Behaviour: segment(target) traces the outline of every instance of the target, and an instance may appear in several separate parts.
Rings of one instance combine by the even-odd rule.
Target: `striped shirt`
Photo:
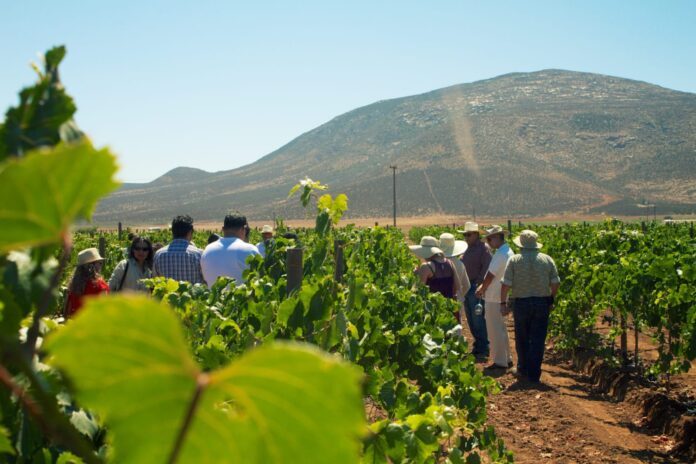
[[[560,279],[558,273],[555,263],[551,257],[536,250],[531,250],[523,249],[520,254],[516,254],[509,259],[502,281],[504,285],[511,287],[512,291],[512,298],[542,297],[551,296],[550,284],[560,283]]]
[[[169,278],[179,281],[187,281],[193,283],[205,283],[202,273],[200,263],[202,251],[184,239],[174,239],[169,245],[162,248],[155,255],[154,259],[153,272],[155,276],[160,276]]]

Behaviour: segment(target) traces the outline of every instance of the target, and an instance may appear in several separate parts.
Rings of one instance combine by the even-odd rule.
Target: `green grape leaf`
[[[83,464],[84,461],[70,452],[65,452],[61,454],[60,455],[55,463],[57,464]]]
[[[213,463],[236,462],[323,462],[342,463],[359,461],[360,437],[365,429],[359,382],[361,374],[358,369],[313,347],[290,343],[265,345],[249,352],[218,371],[203,374],[190,355],[179,320],[168,307],[143,297],[121,296],[98,298],[88,302],[75,319],[47,339],[45,346],[53,364],[62,369],[73,382],[78,403],[98,413],[106,426],[112,446],[112,461],[134,463],[167,462],[177,442],[181,443],[178,462]],[[185,422],[188,426],[181,440],[177,441]]]
[[[60,141],[72,141],[80,139],[85,135],[79,130],[72,118],[77,109],[73,99],[68,95],[59,79],[58,67],[67,52],[64,46],[58,46],[47,51],[43,58],[44,69],[43,73],[36,64],[32,65],[38,76],[38,81],[32,86],[23,88],[19,94],[19,106],[8,108],[4,123],[0,125],[0,161],[8,156],[23,156],[27,151],[41,147],[57,145]]]
[[[15,454],[15,451],[10,441],[8,431],[4,427],[0,427],[0,454]]]
[[[27,247],[59,242],[66,234],[70,225],[78,218],[89,218],[98,200],[119,185],[112,178],[117,169],[114,156],[106,149],[96,150],[88,142],[74,145],[61,145],[51,150],[33,152],[24,158],[8,160],[0,165],[0,198],[9,199],[0,203],[0,220],[3,226],[0,232],[0,252]]]

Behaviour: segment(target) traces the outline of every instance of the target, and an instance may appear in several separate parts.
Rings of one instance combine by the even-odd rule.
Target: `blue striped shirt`
[[[202,251],[194,246],[184,239],[174,239],[169,245],[162,248],[155,255],[154,259],[153,272],[155,276],[160,276],[169,278],[179,281],[187,281],[193,283],[205,283],[202,273],[200,263]]]

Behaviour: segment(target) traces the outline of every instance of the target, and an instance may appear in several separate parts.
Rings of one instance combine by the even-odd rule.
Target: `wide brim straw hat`
[[[540,243],[538,243],[538,234],[531,230],[523,230],[518,237],[514,238],[513,241],[518,247],[525,249],[541,249],[543,245]]]
[[[423,236],[421,240],[419,245],[415,245],[409,246],[409,249],[417,256],[423,259],[427,259],[437,254],[444,254],[443,250],[439,246],[439,241],[435,237],[431,236]]]
[[[262,233],[273,233],[273,227],[269,225],[263,225],[261,232]]]
[[[485,230],[485,234],[486,236],[490,236],[498,234],[502,234],[504,236],[508,236],[509,232],[499,225],[492,225],[490,228]]]
[[[78,253],[77,261],[77,265],[83,265],[95,262],[103,261],[104,259],[100,254],[97,248],[89,248],[84,250],[83,250]]]
[[[466,222],[463,230],[457,230],[457,233],[464,234],[471,232],[476,232],[480,234],[482,232],[481,231],[478,224],[474,222]]]
[[[455,240],[454,234],[447,233],[443,233],[440,237],[440,244],[439,248],[442,250],[446,257],[450,258],[458,256],[462,254],[467,250],[468,246],[466,241],[459,240]]]

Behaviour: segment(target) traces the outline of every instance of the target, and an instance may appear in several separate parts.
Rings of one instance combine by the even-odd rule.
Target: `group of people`
[[[101,274],[104,259],[96,248],[88,248],[78,253],[77,265],[69,284],[64,309],[64,316],[69,317],[73,315],[82,307],[85,296],[125,291],[134,292],[150,292],[142,280],[160,276],[180,281],[213,285],[221,276],[232,278],[238,286],[243,280],[243,272],[248,268],[247,257],[254,255],[265,256],[266,249],[273,239],[274,231],[270,225],[264,225],[261,232],[263,240],[256,245],[248,243],[250,230],[246,217],[239,215],[228,215],[223,219],[222,236],[212,234],[205,249],[199,249],[192,241],[195,224],[190,216],[176,216],[171,223],[172,242],[156,250],[149,239],[133,235],[127,251],[127,258],[118,263],[107,283]]]
[[[514,314],[515,342],[517,357],[516,374],[534,382],[539,382],[549,316],[560,281],[554,261],[540,251],[537,233],[525,229],[514,241],[521,253],[514,254],[507,242],[508,232],[496,225],[486,230],[480,230],[478,224],[468,221],[460,232],[465,240],[457,240],[451,233],[443,233],[439,238],[424,236],[420,243],[409,248],[423,261],[416,270],[418,277],[430,290],[459,301],[458,321],[462,324],[465,318],[473,338],[472,354],[481,360],[487,360],[492,351],[492,363],[489,367],[495,369],[512,369],[513,362],[505,320],[510,311]],[[79,252],[75,270],[69,285],[64,314],[69,318],[81,308],[85,296],[120,291],[149,292],[142,279],[161,276],[179,281],[212,285],[221,277],[228,277],[240,284],[250,256],[264,256],[268,245],[272,242],[274,232],[271,226],[263,225],[261,242],[256,245],[248,243],[250,228],[245,215],[231,214],[224,218],[221,236],[212,233],[204,250],[192,243],[194,228],[193,219],[188,215],[175,217],[171,223],[172,242],[156,251],[148,238],[133,236],[125,259],[118,263],[107,283],[100,274],[104,260],[95,247]]]
[[[452,234],[444,233],[439,238],[424,236],[418,244],[409,247],[422,261],[415,272],[422,282],[433,292],[458,301],[460,309],[456,315],[460,323],[465,317],[473,339],[472,354],[479,360],[486,361],[492,353],[491,369],[513,369],[514,374],[536,384],[540,378],[549,318],[560,283],[558,272],[553,259],[540,251],[542,244],[538,242],[538,236],[533,230],[524,230],[513,241],[520,251],[515,255],[507,242],[508,231],[497,225],[482,231],[475,222],[467,222],[464,229],[456,232],[463,234],[465,240],[456,240]],[[505,319],[512,312],[514,319],[515,343],[518,365],[514,368]]]

